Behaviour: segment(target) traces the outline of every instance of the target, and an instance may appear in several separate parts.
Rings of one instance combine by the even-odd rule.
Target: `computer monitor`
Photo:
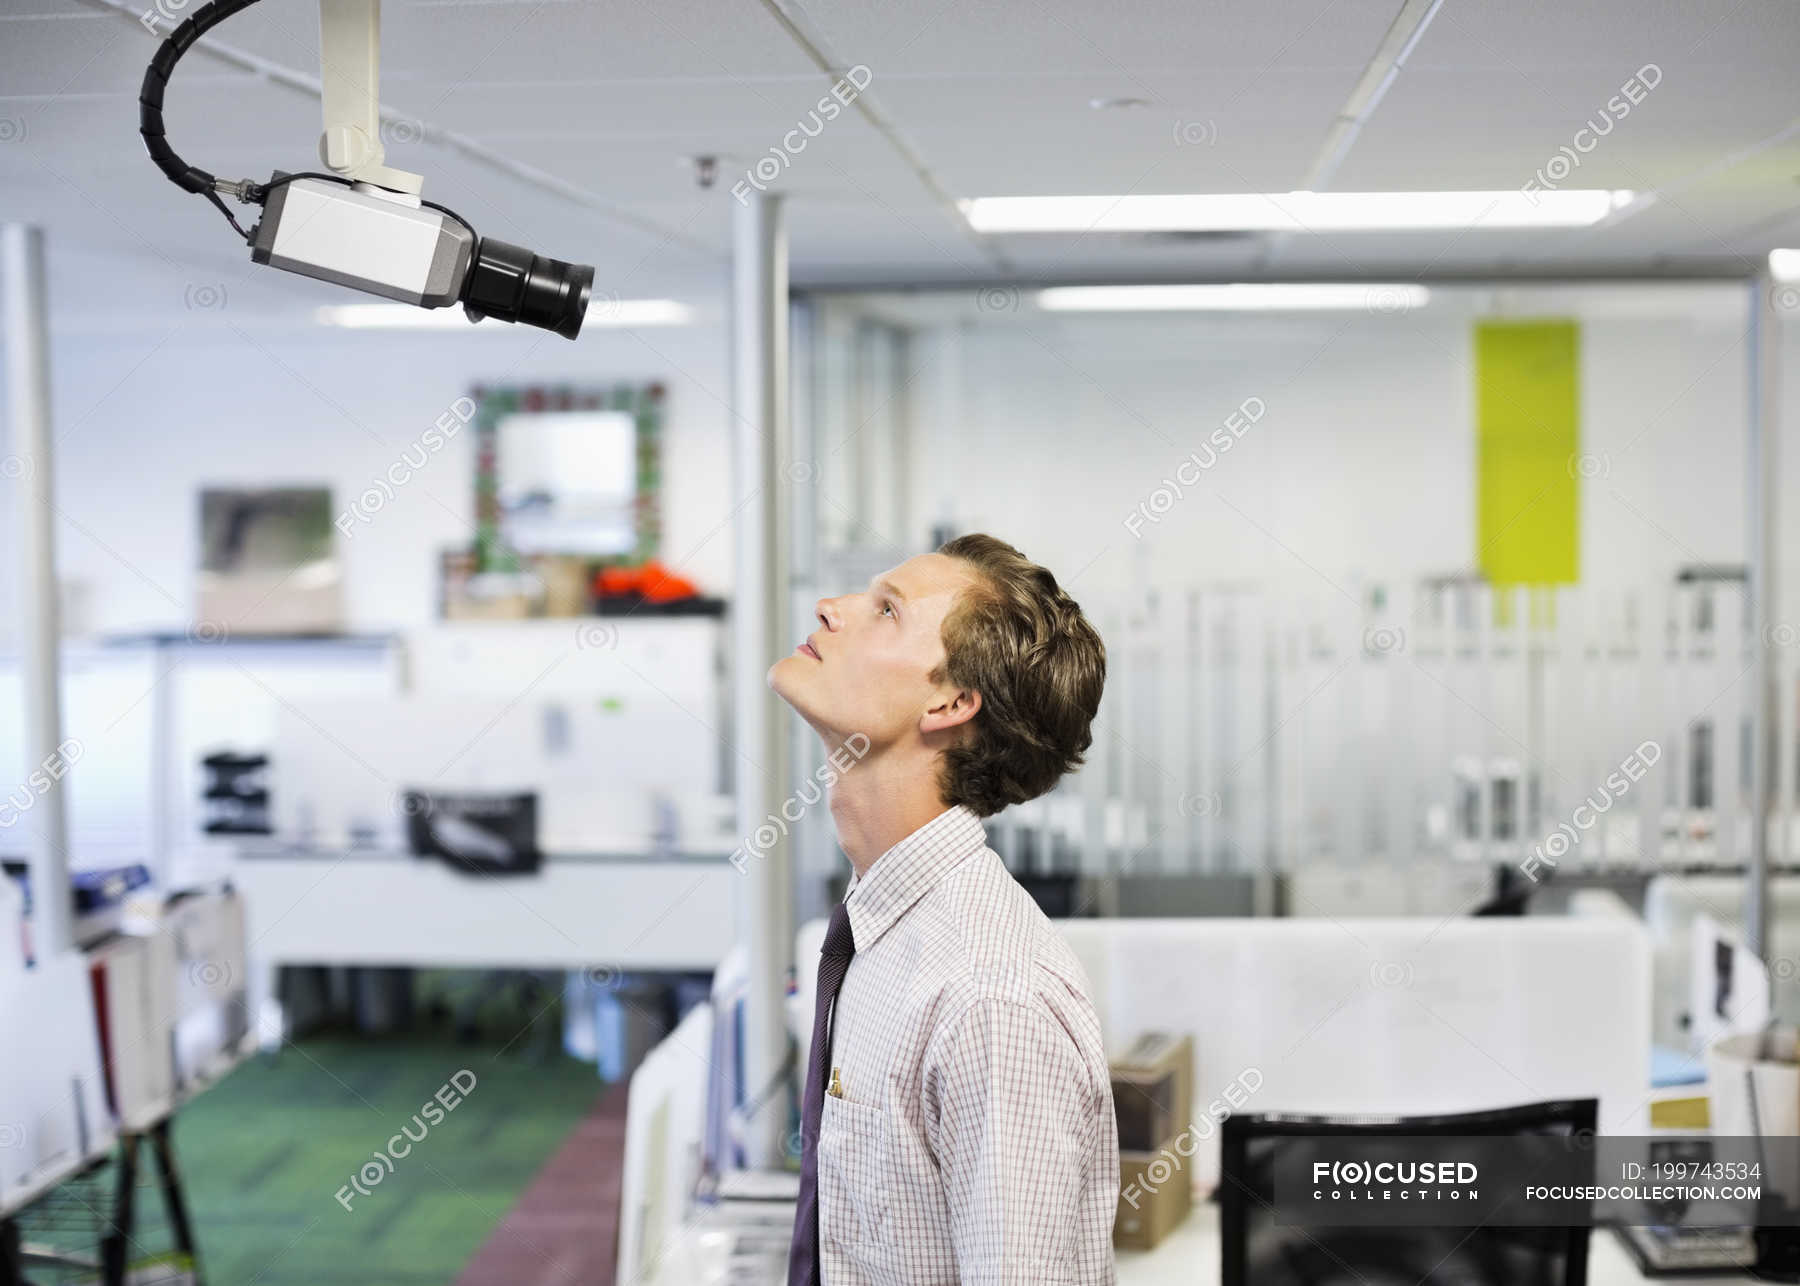
[[[1321,1151],[1320,1140],[1329,1137],[1535,1135],[1558,1137],[1595,1130],[1597,1099],[1553,1101],[1493,1111],[1414,1117],[1327,1117],[1268,1114],[1232,1116],[1222,1124],[1220,1194],[1222,1286],[1417,1286],[1421,1282],[1455,1282],[1462,1286],[1585,1286],[1589,1231],[1587,1227],[1394,1227],[1300,1226],[1275,1222],[1274,1163],[1301,1160],[1310,1170],[1310,1156]]]

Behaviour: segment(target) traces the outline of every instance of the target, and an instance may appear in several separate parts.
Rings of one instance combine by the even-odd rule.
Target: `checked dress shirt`
[[[1111,1240],[1119,1190],[1119,1158],[1109,1070],[1084,971],[1047,918],[1004,868],[974,811],[960,805],[947,809],[890,848],[850,885],[844,901],[855,943],[829,1024],[828,1090],[823,1097],[816,1154],[819,1263],[823,1286],[1111,1286],[1116,1281]]]

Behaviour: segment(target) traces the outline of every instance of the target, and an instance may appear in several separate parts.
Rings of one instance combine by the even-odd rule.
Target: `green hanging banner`
[[[1476,541],[1478,566],[1493,586],[1573,583],[1579,579],[1580,447],[1579,416],[1579,325],[1571,320],[1478,322],[1475,327],[1477,499]]]

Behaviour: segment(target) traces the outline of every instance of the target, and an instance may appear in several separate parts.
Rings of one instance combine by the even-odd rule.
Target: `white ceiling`
[[[1800,5],[1790,0],[1445,0],[1330,183],[1336,190],[1519,188],[1647,62],[1663,80],[1585,159],[1574,186],[1658,189],[1650,208],[1600,230],[1214,238],[976,237],[937,195],[1290,190],[1300,185],[1401,7],[1401,0],[1153,0],[1105,5],[1059,0],[660,0],[632,5],[574,0],[386,0],[381,96],[425,141],[389,144],[389,163],[425,174],[425,196],[461,211],[483,233],[596,266],[596,292],[716,296],[725,279],[735,181],[813,107],[831,83],[773,6],[835,67],[867,66],[871,112],[841,114],[795,158],[778,185],[789,194],[792,272],[798,284],[994,281],[1745,273],[1773,246],[1800,243]],[[346,299],[341,289],[252,268],[217,211],[163,179],[138,138],[135,98],[156,39],[112,0],[0,0],[0,218],[41,221],[51,233],[53,284],[69,306],[126,315],[178,306],[181,283],[231,282],[233,307],[278,313]],[[207,55],[202,45],[181,62],[167,100],[169,138],[187,160],[228,178],[317,167],[318,100]],[[310,77],[317,75],[317,10],[312,0],[264,0],[215,29],[212,39]],[[528,182],[443,144],[444,130],[575,186],[586,200]],[[684,157],[719,154],[718,184],[701,191]],[[1144,99],[1140,108],[1093,110],[1090,99]]]

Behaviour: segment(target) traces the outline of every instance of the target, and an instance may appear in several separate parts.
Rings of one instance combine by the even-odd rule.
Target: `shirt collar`
[[[868,948],[946,873],[987,842],[982,820],[965,804],[952,805],[886,850],[862,875],[853,876],[845,896],[856,952]]]

